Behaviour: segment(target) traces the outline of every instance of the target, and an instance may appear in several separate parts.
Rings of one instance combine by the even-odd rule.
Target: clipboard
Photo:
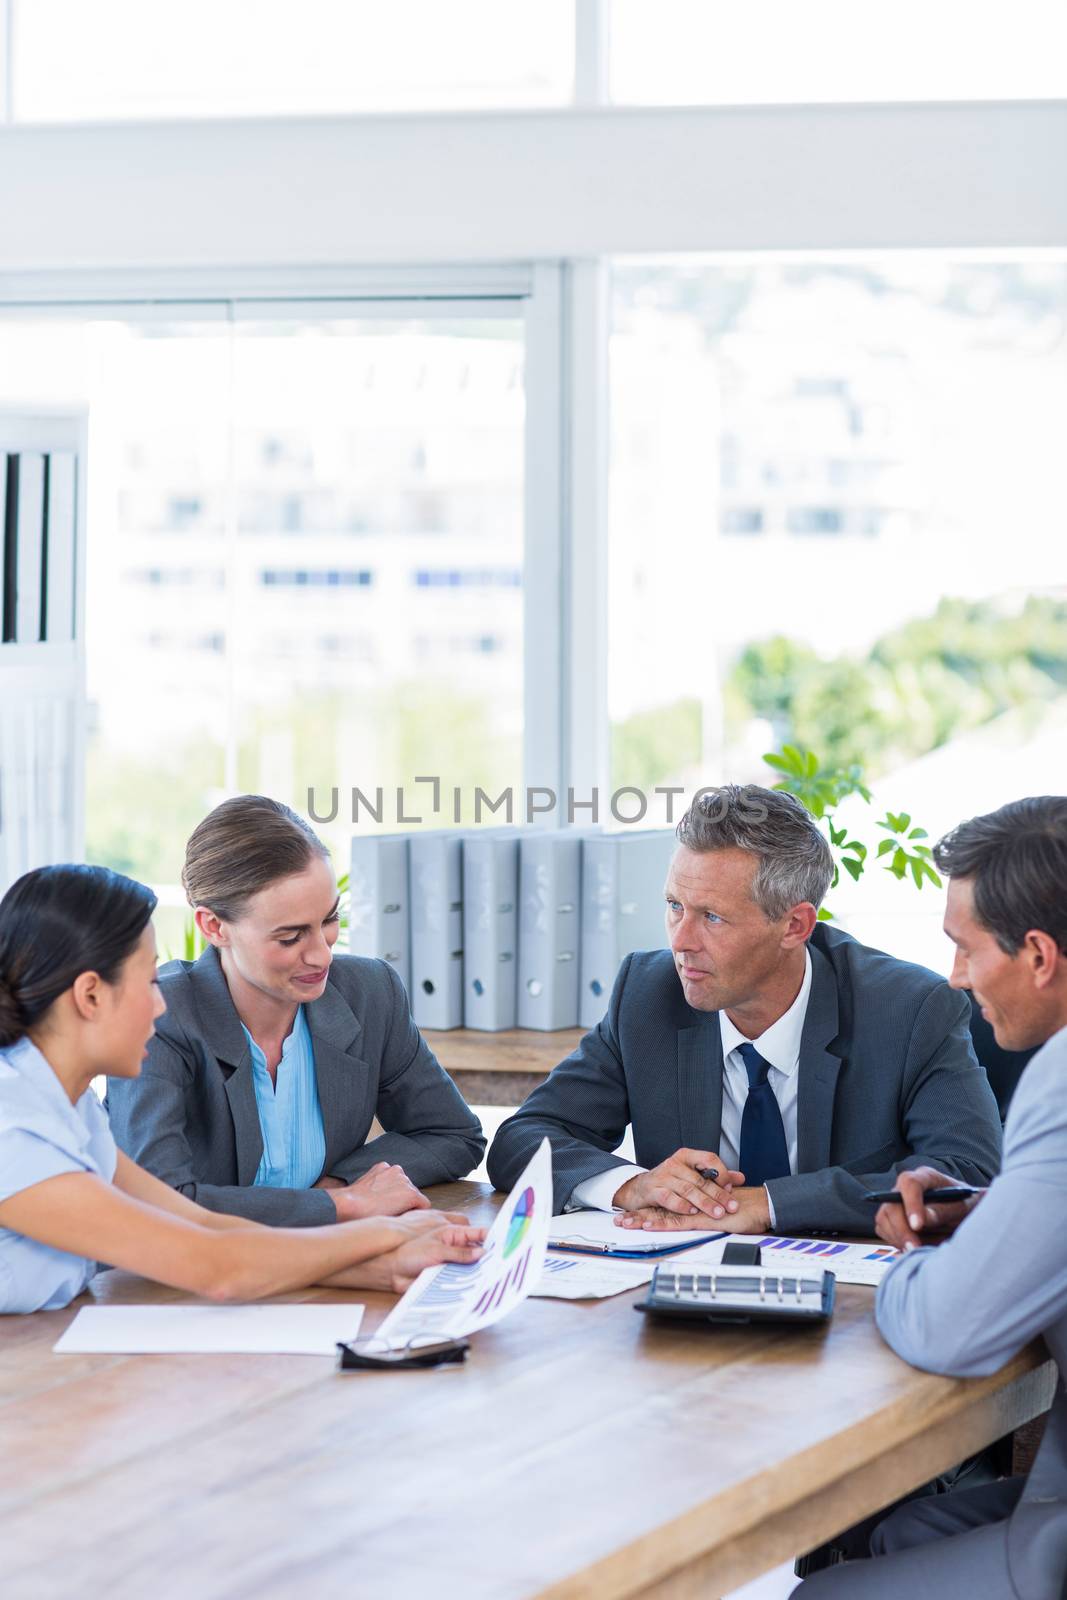
[[[640,1260],[661,1258],[725,1238],[726,1234],[721,1230],[644,1231],[619,1229],[614,1224],[611,1213],[580,1211],[553,1218],[547,1249],[572,1254],[587,1254],[610,1258]]]

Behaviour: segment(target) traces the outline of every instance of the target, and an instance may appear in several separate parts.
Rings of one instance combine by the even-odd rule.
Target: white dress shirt
[[[791,1175],[797,1172],[797,1100],[800,1045],[811,988],[812,967],[810,953],[805,949],[805,972],[798,995],[788,1010],[757,1038],[749,1041],[731,1022],[725,1011],[718,1012],[723,1061],[723,1087],[720,1135],[717,1152],[728,1168],[737,1169],[742,1117],[749,1090],[748,1072],[738,1047],[750,1041],[769,1065],[768,1080],[780,1108],[785,1132]],[[575,1186],[566,1209],[612,1210],[614,1195],[625,1182],[649,1169],[636,1165],[612,1168]],[[773,1202],[769,1202],[771,1227],[775,1225]]]

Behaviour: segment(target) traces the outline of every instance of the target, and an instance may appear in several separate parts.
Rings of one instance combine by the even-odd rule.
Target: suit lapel
[[[829,1165],[830,1159],[834,1097],[842,1060],[829,1047],[836,1041],[839,1029],[839,1016],[837,986],[832,966],[821,950],[809,944],[812,967],[812,982],[802,1034],[800,1051],[797,1110],[797,1170],[801,1173],[821,1170]]]
[[[721,1130],[723,1058],[718,1013],[709,1013],[705,1019],[678,1031],[678,1079],[680,1147],[717,1151]]]
[[[262,1132],[255,1094],[252,1058],[246,1037],[232,1000],[216,948],[209,946],[189,972],[201,1025],[201,1036],[219,1064],[233,1121],[238,1185],[252,1185],[263,1154]]]
[[[225,1080],[225,1089],[233,1120],[237,1161],[237,1183],[242,1186],[252,1186],[263,1154],[262,1130],[255,1092],[251,1053]]]
[[[350,1153],[354,1144],[354,1127],[365,1113],[365,1101],[371,1086],[371,1075],[366,1063],[355,1053],[362,1030],[359,1020],[336,988],[328,983],[322,997],[305,1005],[305,1013],[312,1041],[317,1086],[325,1133],[327,1167],[336,1157]]]

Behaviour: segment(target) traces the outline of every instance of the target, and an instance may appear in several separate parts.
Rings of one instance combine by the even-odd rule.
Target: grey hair
[[[752,898],[768,920],[777,921],[797,903],[810,903],[818,910],[830,885],[834,868],[829,844],[814,819],[794,795],[756,785],[729,784],[701,789],[675,829],[679,844],[697,853],[733,848],[757,855],[759,863],[752,885]]]

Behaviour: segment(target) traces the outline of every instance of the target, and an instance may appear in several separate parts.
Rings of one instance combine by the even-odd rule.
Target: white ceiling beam
[[[505,262],[659,252],[1058,248],[1067,245],[1067,190],[1062,171],[1067,142],[1067,101],[1051,102],[689,109],[597,109],[550,112],[23,127],[0,129],[0,276],[53,269],[62,275],[107,269],[233,268],[243,264],[326,268],[344,265]]]

